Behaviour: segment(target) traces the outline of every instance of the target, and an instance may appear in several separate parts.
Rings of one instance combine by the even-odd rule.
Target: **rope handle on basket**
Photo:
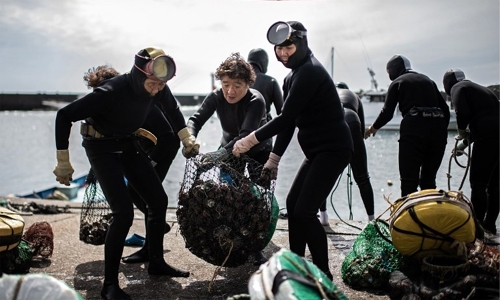
[[[214,284],[214,281],[216,277],[229,258],[231,254],[234,244],[232,240],[228,241],[230,242],[231,246],[227,255],[225,259],[221,265],[217,267],[214,273],[208,288],[208,290],[210,293]],[[220,244],[220,241],[219,242]]]

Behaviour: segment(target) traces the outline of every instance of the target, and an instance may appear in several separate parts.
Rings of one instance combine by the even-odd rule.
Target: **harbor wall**
[[[80,94],[47,94],[43,93],[31,94],[7,93],[0,93],[0,110],[56,110],[66,103],[70,103],[83,96]],[[191,106],[198,105],[207,96],[203,94],[176,94],[175,96],[181,106]]]

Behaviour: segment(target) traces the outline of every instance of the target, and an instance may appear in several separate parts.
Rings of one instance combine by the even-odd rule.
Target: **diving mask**
[[[267,38],[270,43],[274,45],[279,45],[283,43],[288,40],[293,41],[293,38],[302,38],[307,35],[307,31],[297,30],[293,29],[287,22],[279,21],[271,25],[267,33]]]
[[[136,53],[136,56],[147,61],[142,70],[136,63],[134,66],[150,78],[159,80],[165,82],[171,79],[175,76],[176,68],[175,63],[171,57],[167,55],[160,55],[153,58],[142,56]]]

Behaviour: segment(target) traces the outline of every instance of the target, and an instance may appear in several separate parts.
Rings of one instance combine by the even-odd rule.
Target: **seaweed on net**
[[[217,160],[203,161],[203,154],[186,160],[185,173],[179,194],[177,216],[181,233],[190,252],[210,263],[217,266],[236,267],[247,262],[249,256],[263,249],[274,232],[274,227],[271,226],[271,209],[275,184],[275,180],[265,176],[262,172],[262,165],[247,156],[236,157],[229,154]]]
[[[47,258],[51,257],[53,252],[54,246],[54,236],[51,225],[47,221],[42,221],[33,223],[26,231],[23,235],[23,240],[27,241],[29,245],[33,252],[33,257],[40,257]]]

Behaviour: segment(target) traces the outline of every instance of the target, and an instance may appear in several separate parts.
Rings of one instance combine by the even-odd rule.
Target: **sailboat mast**
[[[332,47],[331,50],[331,76],[333,80],[334,77],[334,47]]]

